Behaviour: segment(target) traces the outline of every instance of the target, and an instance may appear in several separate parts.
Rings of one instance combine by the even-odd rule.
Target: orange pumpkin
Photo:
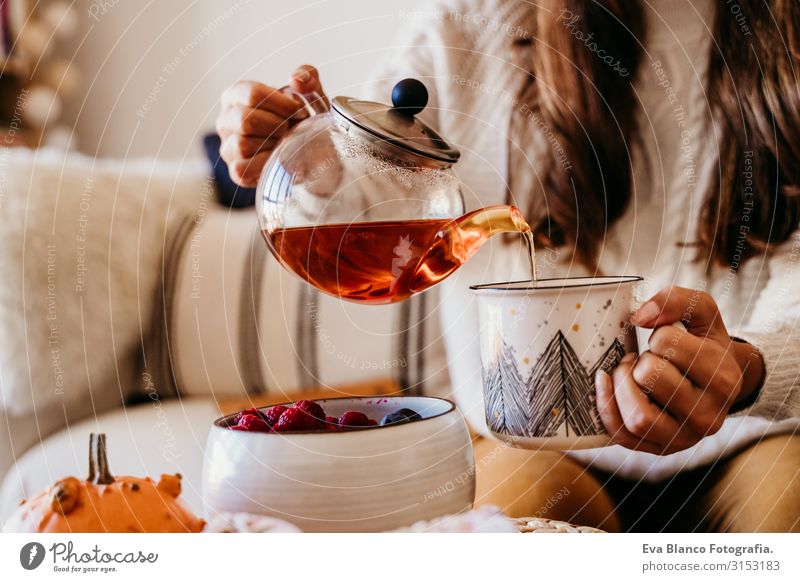
[[[150,478],[114,477],[109,473],[104,434],[97,435],[95,456],[95,439],[92,433],[90,441],[89,477],[83,481],[71,476],[60,480],[50,488],[23,502],[4,527],[5,531],[15,532],[70,533],[102,532],[125,533],[167,533],[200,532],[206,523],[195,515],[179,497],[181,492],[181,475],[162,475],[157,483]]]

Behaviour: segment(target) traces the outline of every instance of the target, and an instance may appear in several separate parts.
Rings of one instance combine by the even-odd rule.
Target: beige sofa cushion
[[[255,209],[231,210],[217,205],[204,209],[199,218],[173,230],[176,242],[169,244],[165,264],[169,266],[163,294],[164,305],[157,307],[157,321],[165,326],[155,335],[148,367],[162,396],[203,395],[220,399],[286,393],[318,385],[331,386],[392,378],[401,387],[432,395],[447,396],[449,385],[444,345],[439,330],[437,291],[433,290],[403,303],[379,306],[354,304],[320,293],[282,267],[268,250],[259,230]]]
[[[142,363],[142,336],[148,333],[160,276],[163,241],[172,221],[193,213],[205,194],[212,195],[214,190],[204,180],[207,169],[203,164],[146,160],[108,161],[55,151],[0,148],[0,206],[4,225],[0,231],[0,264],[5,278],[0,288],[0,431],[0,475],[4,474],[10,464],[36,441],[71,421],[115,407],[145,382],[136,372]]]

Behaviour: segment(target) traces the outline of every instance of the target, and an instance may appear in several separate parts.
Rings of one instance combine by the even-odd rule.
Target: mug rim
[[[537,292],[545,292],[549,291],[615,285],[624,285],[643,281],[644,277],[632,275],[606,275],[602,276],[558,277],[538,279],[538,283],[558,281],[564,282],[563,284],[544,287],[510,287],[514,285],[524,283],[532,283],[532,280],[523,280],[472,285],[468,288],[475,293],[500,291],[509,293],[520,292],[528,293]],[[570,281],[586,280],[592,278],[592,282],[570,284]]]

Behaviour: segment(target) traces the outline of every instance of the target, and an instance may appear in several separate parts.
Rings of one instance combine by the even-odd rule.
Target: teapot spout
[[[455,224],[462,234],[463,239],[467,246],[475,246],[469,254],[471,255],[491,237],[501,233],[526,233],[532,230],[517,207],[505,205],[494,205],[471,212],[455,220]]]
[[[514,233],[523,234],[530,243],[532,230],[517,207],[504,205],[496,205],[477,210],[449,222],[435,237],[419,262],[412,277],[411,288],[412,292],[421,291],[442,280],[468,261],[489,238],[499,233]]]
[[[475,254],[480,247],[495,235],[503,233],[515,233],[530,236],[531,229],[518,208],[514,206],[502,205],[494,205],[471,212],[454,221],[453,228],[458,231],[458,236],[453,238],[459,242],[453,250],[462,264]]]

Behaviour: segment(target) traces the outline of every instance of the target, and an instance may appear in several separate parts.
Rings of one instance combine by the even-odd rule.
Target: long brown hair
[[[576,260],[594,269],[607,228],[623,215],[632,195],[630,149],[635,142],[637,105],[632,84],[643,57],[642,40],[646,37],[642,3],[629,0],[552,0],[537,8],[532,70],[539,114],[560,142],[572,169],[567,172],[555,167],[559,160],[551,159],[549,171],[542,172],[547,200],[547,216],[534,226],[538,243],[551,246],[574,245]],[[770,243],[785,242],[800,222],[800,86],[794,64],[800,64],[800,2],[796,0],[737,0],[744,21],[730,10],[727,3],[718,3],[707,84],[710,107],[721,124],[719,170],[706,195],[700,222],[697,259],[738,268],[739,264],[768,247]],[[614,55],[616,72],[609,70],[609,61],[598,58],[597,47],[603,47],[604,54]],[[581,36],[577,36],[565,16],[581,25]],[[584,41],[590,33],[594,44]]]

